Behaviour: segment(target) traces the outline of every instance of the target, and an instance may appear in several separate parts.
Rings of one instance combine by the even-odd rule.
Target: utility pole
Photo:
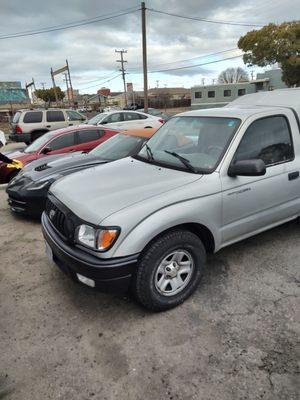
[[[146,11],[145,2],[141,2],[141,8],[142,28],[142,42],[143,62],[143,66],[144,86],[144,110],[147,114],[148,110],[148,88],[147,67],[147,52],[146,31]]]
[[[66,73],[64,73],[65,78],[64,80],[66,84],[67,91],[67,95],[68,103],[69,107],[71,107],[70,96],[70,90],[68,82],[68,74]]]
[[[58,97],[56,87],[54,76],[54,75],[53,71],[52,66],[50,72],[53,86],[56,102],[57,107],[58,105]]]
[[[40,82],[41,85],[43,90],[45,90],[45,86],[46,82]]]
[[[124,90],[125,106],[127,106],[127,96],[126,87],[125,72],[124,63],[128,63],[126,62],[128,61],[124,60],[123,56],[124,52],[126,55],[127,51],[128,50],[121,49],[123,50],[115,50],[115,53],[120,53],[120,60],[116,60],[116,61],[121,63],[121,67],[120,70],[122,73],[123,82],[124,86]]]
[[[66,60],[66,64],[68,73],[68,80],[70,92],[70,101],[72,102],[74,109],[75,107],[74,96],[72,84],[71,79],[70,70],[68,62],[68,60]]]

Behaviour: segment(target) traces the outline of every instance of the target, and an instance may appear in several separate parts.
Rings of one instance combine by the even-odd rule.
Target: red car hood
[[[19,151],[14,151],[16,152],[5,153],[6,156],[12,159],[16,159],[22,162],[24,165],[40,157],[39,156],[39,155],[35,153],[26,153]]]
[[[40,157],[41,156],[36,153],[29,153],[27,154],[23,152],[19,151],[14,151],[16,152],[5,153],[6,156],[12,159],[16,159],[20,161],[25,165],[36,159]],[[9,174],[10,176],[13,171],[13,169],[11,169],[7,168],[7,164],[0,161],[0,184],[6,183],[9,179]]]

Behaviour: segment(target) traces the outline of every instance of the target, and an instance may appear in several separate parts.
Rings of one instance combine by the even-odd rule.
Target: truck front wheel
[[[184,302],[196,289],[201,279],[206,256],[205,249],[201,241],[196,235],[191,232],[183,230],[175,230],[167,232],[150,243],[142,254],[139,260],[139,264],[133,282],[133,291],[138,301],[147,308],[154,311],[160,311],[172,308]]]

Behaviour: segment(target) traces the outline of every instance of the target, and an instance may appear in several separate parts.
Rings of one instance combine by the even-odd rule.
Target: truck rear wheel
[[[154,311],[160,311],[172,308],[184,302],[196,289],[201,279],[206,257],[205,249],[200,239],[194,234],[188,231],[182,230],[173,230],[153,240],[141,255],[138,268],[133,283],[133,289],[135,296],[140,303],[147,308]]]

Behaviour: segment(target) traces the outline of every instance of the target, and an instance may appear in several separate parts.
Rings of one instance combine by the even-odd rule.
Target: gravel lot
[[[173,400],[190,399],[205,400],[268,399],[299,399],[299,341],[300,325],[299,306],[300,224],[293,222],[225,249],[210,258],[202,284],[192,298],[178,308],[164,313],[154,314],[147,312],[128,298],[96,292],[91,289],[72,282],[48,261],[44,253],[44,245],[39,223],[16,217],[7,208],[5,190],[0,190],[0,381],[0,399],[34,400],[55,399],[71,400],[98,399],[104,400],[119,399]]]

